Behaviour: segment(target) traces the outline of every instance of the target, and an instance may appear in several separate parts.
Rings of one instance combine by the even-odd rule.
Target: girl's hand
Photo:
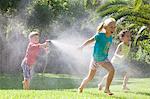
[[[83,46],[81,46],[76,49],[80,50],[83,50]]]

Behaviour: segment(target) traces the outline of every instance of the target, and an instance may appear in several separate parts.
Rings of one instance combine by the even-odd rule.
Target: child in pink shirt
[[[29,35],[29,42],[26,52],[26,54],[22,62],[21,66],[23,70],[24,81],[23,82],[23,88],[26,90],[28,90],[30,86],[31,72],[33,65],[36,63],[37,57],[39,53],[41,48],[45,48],[43,49],[47,48],[48,44],[48,42],[42,43],[44,44],[39,43],[39,33],[37,32],[31,32]]]

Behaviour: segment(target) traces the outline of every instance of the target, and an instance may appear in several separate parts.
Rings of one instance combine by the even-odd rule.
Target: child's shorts
[[[97,62],[92,59],[90,64],[89,69],[96,70],[99,68],[101,68],[104,63],[111,62],[107,59],[105,59],[105,60],[101,62]]]
[[[22,69],[23,69],[23,73],[24,79],[29,80],[27,79],[31,79],[31,68],[23,61],[21,65]]]
[[[119,63],[116,63],[112,62],[113,65],[116,70],[117,73],[120,74],[125,74],[125,73],[129,74],[130,71],[129,64],[124,62],[117,64]]]

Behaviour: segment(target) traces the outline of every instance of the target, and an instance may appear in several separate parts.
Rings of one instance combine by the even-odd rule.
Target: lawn
[[[125,92],[121,90],[122,79],[118,78],[115,78],[111,87],[111,91],[115,94],[113,96],[109,96],[104,93],[103,91],[99,92],[97,88],[97,86],[99,78],[98,77],[94,77],[96,78],[88,84],[87,88],[85,88],[83,93],[81,94],[77,93],[77,89],[79,85],[84,77],[74,76],[67,75],[63,74],[47,74],[41,75],[43,74],[38,74],[34,75],[32,80],[31,83],[31,89],[33,90],[27,90],[29,91],[22,90],[22,82],[21,84],[22,79],[23,79],[21,74],[19,75],[1,74],[0,77],[0,99],[150,99],[150,78],[131,78],[129,81],[129,86],[130,90]]]

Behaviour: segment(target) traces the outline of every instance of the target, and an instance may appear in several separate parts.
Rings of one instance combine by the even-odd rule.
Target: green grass
[[[122,83],[122,79],[116,78],[113,81],[111,88],[111,90],[114,94],[113,96],[109,96],[104,93],[103,91],[99,92],[97,88],[98,80],[99,80],[98,77],[94,77],[96,78],[88,84],[87,88],[85,88],[83,93],[82,94],[78,94],[77,91],[77,89],[81,82],[84,77],[80,77],[67,75],[61,74],[43,74],[45,75],[38,74],[34,75],[34,76],[31,82],[31,89],[33,90],[27,90],[29,91],[22,90],[22,84],[21,82],[23,78],[22,79],[22,74],[18,75],[11,75],[5,74],[1,75],[0,76],[0,99],[150,99],[150,78],[131,78],[129,81],[129,86],[130,90],[126,92],[122,91],[121,86]]]

